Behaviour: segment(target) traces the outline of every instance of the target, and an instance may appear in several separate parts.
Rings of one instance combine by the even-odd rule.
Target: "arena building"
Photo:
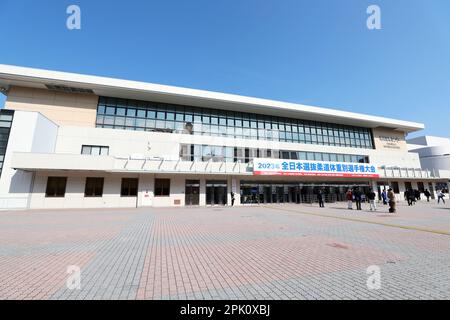
[[[7,96],[4,108],[0,112],[0,208],[80,208],[209,205],[229,205],[234,192],[236,205],[255,203],[315,202],[318,189],[324,190],[327,202],[343,201],[348,188],[375,189],[379,191],[391,186],[401,201],[405,188],[435,191],[436,185],[449,181],[436,172],[422,167],[417,153],[409,152],[406,141],[407,134],[424,129],[423,124],[324,108],[242,96],[117,79],[4,65],[0,65],[0,90]]]

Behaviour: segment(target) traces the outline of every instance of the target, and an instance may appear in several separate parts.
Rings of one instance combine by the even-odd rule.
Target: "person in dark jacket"
[[[384,189],[381,195],[381,197],[382,195],[383,205],[387,205],[388,203],[388,198],[386,189]]]
[[[375,198],[376,200],[376,194],[371,188],[367,196],[369,200],[370,206],[370,211],[375,211],[377,210],[376,205]]]
[[[324,207],[324,194],[323,190],[319,190],[318,193],[317,197],[318,199],[319,205],[320,207]]]
[[[417,190],[414,190],[415,199],[416,201],[420,201],[421,199],[421,193],[420,191],[416,189]]]
[[[361,201],[362,199],[361,192],[357,187],[353,193],[355,198],[355,201],[357,210],[362,210],[361,207]]]
[[[416,201],[415,192],[413,189],[409,189],[409,191],[407,191],[407,197],[408,205],[410,206],[414,205],[415,201]]]
[[[426,189],[424,193],[425,197],[427,198],[427,202],[431,202],[430,201],[431,194],[428,189]]]

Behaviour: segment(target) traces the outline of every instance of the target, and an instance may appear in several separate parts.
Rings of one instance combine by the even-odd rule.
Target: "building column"
[[[199,205],[202,206],[206,206],[206,181],[204,177],[200,178],[200,182],[199,199]]]
[[[235,200],[235,205],[239,205],[241,204],[240,187],[240,179],[236,177],[232,177],[231,186],[232,184],[232,191],[234,192]]]
[[[400,181],[398,182],[399,186],[399,194],[397,198],[397,201],[404,201],[405,199],[404,197],[406,189],[405,183],[404,181]]]
[[[137,207],[149,207],[153,205],[154,191],[154,175],[152,174],[140,174],[139,177],[138,192]]]

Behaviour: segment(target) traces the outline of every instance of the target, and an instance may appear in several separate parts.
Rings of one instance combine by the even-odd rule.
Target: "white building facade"
[[[379,192],[386,187],[392,187],[401,201],[405,188],[435,191],[436,186],[449,181],[438,172],[421,167],[419,154],[407,151],[406,134],[425,128],[422,124],[329,109],[219,93],[92,76],[0,65],[0,87],[7,96],[4,109],[0,111],[0,209],[81,208],[210,205],[230,205],[233,192],[236,206],[251,203],[316,202],[318,190],[324,190],[327,202],[343,201],[348,188],[359,188],[363,191],[373,188]]]
[[[426,167],[435,172],[442,178],[446,178],[450,182],[450,138],[431,136],[421,136],[407,140],[408,146],[408,150],[411,152],[418,153],[422,167]],[[445,182],[437,186],[437,190],[446,190],[448,193],[448,183]]]

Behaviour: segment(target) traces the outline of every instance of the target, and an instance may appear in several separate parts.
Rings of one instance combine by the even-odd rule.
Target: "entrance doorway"
[[[212,180],[208,181],[207,179],[206,184],[206,204],[209,205],[226,205],[227,203],[227,182],[225,179],[224,181],[220,180]]]
[[[200,182],[199,180],[186,180],[185,185],[185,205],[199,205]]]

